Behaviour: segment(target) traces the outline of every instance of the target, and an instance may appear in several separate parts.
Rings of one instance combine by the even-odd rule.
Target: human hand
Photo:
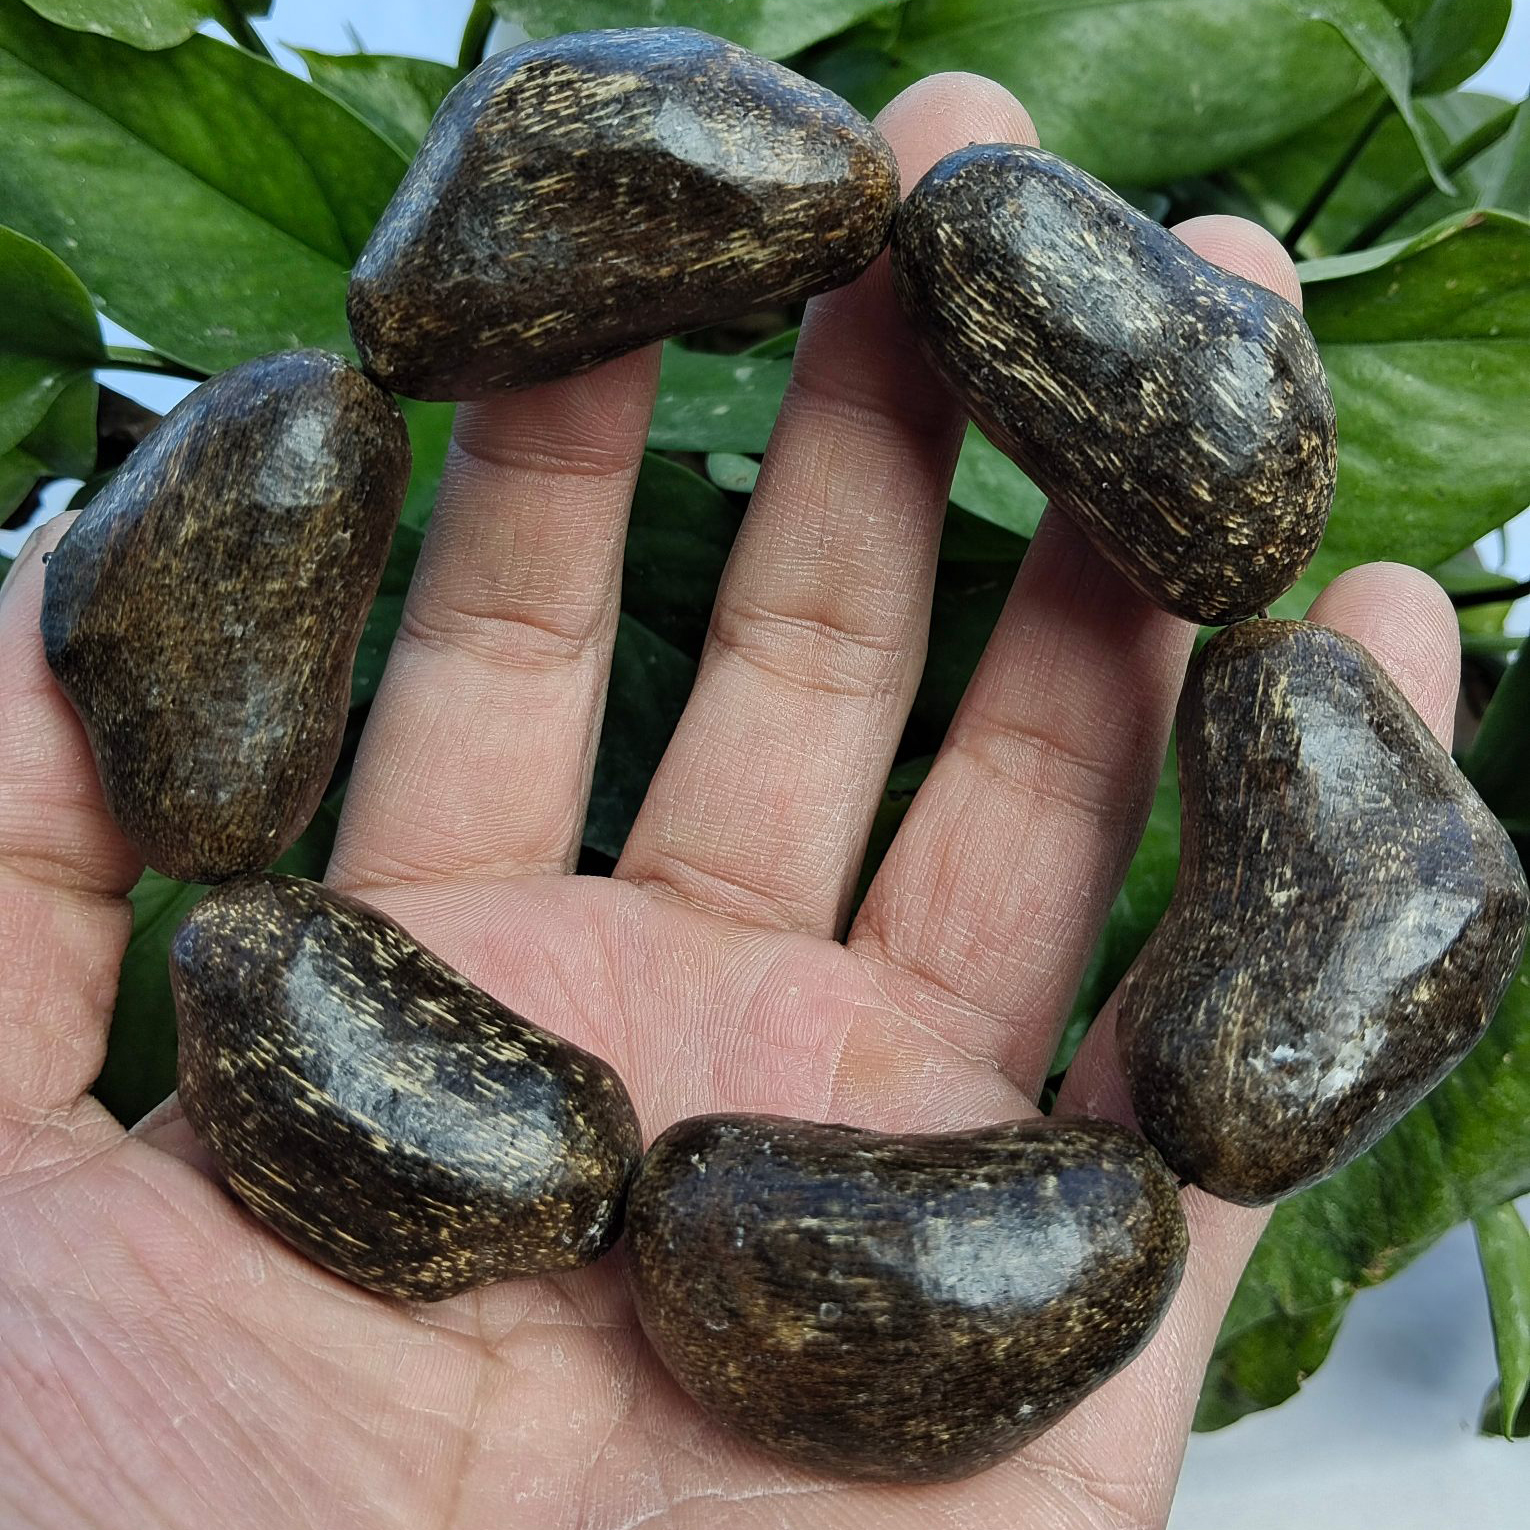
[[[573,877],[617,619],[623,528],[658,372],[652,349],[571,380],[459,412],[456,450],[352,782],[329,881],[393,915],[428,946],[515,1009],[613,1062],[631,1089],[649,1135],[700,1110],[760,1111],[898,1130],[946,1130],[1030,1115],[1080,975],[1141,831],[1195,629],[1148,606],[1057,513],[1048,513],[941,753],[861,909],[841,940],[863,848],[920,672],[941,526],[963,419],[922,362],[893,301],[884,260],[856,285],[813,303],[788,398],[723,584],[695,691],[613,878]],[[1171,1314],[1141,1358],[1016,1458],[968,1482],[914,1489],[850,1486],[780,1464],[709,1424],[645,1348],[622,1283],[621,1254],[571,1276],[502,1285],[431,1307],[407,1307],[357,1291],[288,1250],[220,1189],[173,1102],[126,1135],[92,1099],[139,865],[107,816],[81,729],[47,672],[37,634],[42,553],[61,533],[55,522],[16,564],[0,607],[0,951],[0,1506],[17,1527],[353,1527],[438,1530],[964,1526],[1146,1526],[1165,1520],[1200,1378],[1222,1314],[1263,1218],[1186,1190],[1192,1258]],[[1444,738],[1456,685],[1456,625],[1437,587],[1410,569],[1373,565],[1329,586],[1312,614],[1367,644]],[[913,86],[882,118],[910,184],[944,152],[973,140],[1035,141],[1025,112],[992,83],[947,75]],[[1197,219],[1180,233],[1202,253],[1299,301],[1293,267],[1270,235],[1232,219]],[[1059,1109],[1130,1119],[1106,1010],[1069,1074]]]

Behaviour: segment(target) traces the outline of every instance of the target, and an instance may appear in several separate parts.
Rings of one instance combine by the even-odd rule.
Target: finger
[[[670,888],[690,902],[756,924],[831,933],[841,920],[922,663],[939,536],[963,424],[959,408],[924,363],[895,303],[885,256],[854,285],[810,303],[787,396],[747,515],[721,585],[695,690],[632,832],[617,875]],[[909,88],[879,118],[909,186],[944,153],[976,139],[1036,140],[1029,119],[1008,91],[970,75],[940,75]]]
[[[1162,1329],[1141,1359],[1087,1405],[1076,1436],[1058,1443],[1066,1450],[1082,1452],[1102,1432],[1114,1429],[1117,1445],[1139,1453],[1144,1477],[1154,1482],[1166,1510],[1203,1371],[1229,1300],[1269,1213],[1236,1207],[1191,1188],[1182,1198],[1191,1227],[1191,1255],[1181,1292]],[[1436,582],[1414,569],[1379,563],[1350,571],[1331,584],[1314,604],[1309,618],[1353,636],[1373,654],[1448,748],[1459,676],[1459,633],[1454,611]],[[1062,1086],[1056,1113],[1097,1115],[1134,1124],[1126,1085],[1117,1061],[1114,1034],[1115,1004],[1112,1000],[1089,1033]]]
[[[929,777],[918,794],[850,932],[851,947],[901,974],[904,1005],[966,1053],[994,1062],[1028,1094],[1038,1090],[1092,947],[1143,828],[1195,628],[1155,608],[1096,553],[1082,534],[1055,507],[1046,514]],[[1180,230],[1188,241],[1232,270],[1268,278],[1287,295],[1300,295],[1289,259],[1268,233],[1239,219],[1197,219]]]
[[[125,894],[142,871],[142,863],[107,814],[83,728],[47,670],[39,629],[45,558],[65,530],[69,518],[58,518],[34,533],[11,570],[0,598],[0,719],[0,986],[0,1172],[62,1165],[119,1136],[107,1113],[83,1099],[103,1061],[119,966],[132,921]]]
[[[329,880],[351,888],[471,873],[495,875],[570,867],[578,850],[617,622],[624,529],[656,389],[658,357],[656,346],[563,381],[459,410],[450,459],[399,630],[357,759]]]

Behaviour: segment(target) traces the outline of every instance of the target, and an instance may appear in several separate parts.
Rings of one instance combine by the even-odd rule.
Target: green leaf
[[[1508,25],[1513,0],[1385,0],[1388,6],[1399,18],[1410,35],[1413,53],[1413,83],[1416,90],[1427,92],[1440,91],[1456,86],[1473,74],[1492,56]]]
[[[452,436],[455,413],[455,405],[400,399],[399,404],[409,430],[412,452],[412,473],[401,515],[403,524],[421,528],[427,524],[433,511]]]
[[[1498,212],[1474,212],[1393,246],[1304,264],[1306,310],[1332,384],[1338,415],[1340,469],[1333,515],[1322,549],[1332,569],[1390,557],[1428,568],[1459,551],[1530,504],[1530,457],[1523,451],[1524,423],[1530,416],[1530,222]]]
[[[379,588],[363,629],[353,670],[350,706],[354,708],[370,702],[376,694],[401,619],[404,603],[423,541],[423,531],[416,527],[402,522],[396,530]]]
[[[1055,1075],[1067,1067],[1093,1019],[1121,981],[1169,905],[1179,865],[1181,803],[1175,754],[1172,745],[1160,775],[1144,834],[1109,913],[1103,932],[1091,955],[1066,1028],[1049,1071]]]
[[[648,439],[650,448],[711,454],[760,454],[765,450],[790,377],[791,365],[789,358],[695,352],[672,343],[665,346],[658,397]],[[1030,537],[1046,502],[1039,490],[973,427],[968,430],[951,491],[951,499],[969,512],[1019,536]],[[772,336],[772,350],[781,348]]]
[[[1210,1430],[1290,1397],[1323,1360],[1354,1293],[1391,1277],[1460,1221],[1530,1190],[1530,964],[1528,960],[1515,978],[1487,1035],[1462,1064],[1371,1150],[1335,1176],[1279,1205],[1229,1308],[1203,1387],[1195,1427]]]
[[[1530,662],[1525,661],[1530,650],[1522,646],[1517,661],[1508,667],[1487,708],[1465,763],[1465,771],[1484,800],[1499,817],[1530,826]]]
[[[123,959],[105,1063],[93,1087],[94,1095],[125,1125],[132,1125],[165,1099],[176,1087],[176,1021],[168,968],[170,942],[181,921],[207,889],[199,885],[177,882],[147,869],[130,893],[134,927]],[[329,796],[302,837],[277,861],[275,869],[285,873],[317,879],[323,876],[333,842],[342,792]]]
[[[1408,41],[1396,17],[1378,0],[1297,0],[1308,13],[1326,20],[1341,33],[1386,91],[1411,134],[1416,148],[1440,192],[1453,194],[1455,187],[1440,165],[1430,137],[1415,110],[1413,98],[1414,59]]]
[[[1290,140],[1245,163],[1236,172],[1239,185],[1253,196],[1262,220],[1274,228],[1287,228],[1366,124],[1373,103],[1367,98],[1344,108]],[[1321,254],[1342,250],[1416,175],[1417,151],[1406,125],[1393,116],[1382,125],[1326,201],[1304,239],[1304,247]],[[1501,141],[1455,172],[1456,194],[1448,197],[1431,188],[1387,233],[1394,240],[1430,227],[1449,214],[1482,204],[1503,205],[1492,192],[1506,149]],[[1419,115],[1440,156],[1502,113],[1507,103],[1494,96],[1469,92],[1454,92],[1418,102]]]
[[[1479,204],[1530,216],[1530,95],[1519,104],[1513,124],[1503,140],[1478,163],[1481,184],[1478,193]]]
[[[1501,1436],[1514,1440],[1530,1439],[1530,1398],[1522,1404],[1517,1417],[1505,1424],[1498,1387],[1495,1383],[1485,1400],[1479,1427],[1482,1434],[1492,1436]]]
[[[624,612],[619,620],[612,670],[583,843],[614,859],[618,858],[649,784],[689,697],[697,666],[688,656]]]
[[[713,452],[706,455],[706,468],[708,476],[719,488],[730,492],[752,494],[758,479],[761,464],[758,458],[738,453]]]
[[[237,14],[265,16],[271,8],[268,0],[158,0],[26,0],[31,9],[62,27],[115,39],[141,49],[158,50],[179,44],[195,33],[204,19],[227,23]]]
[[[1152,188],[1174,178],[1220,168],[1317,120],[1365,88],[1371,75],[1330,17],[1349,17],[1352,31],[1384,12],[1377,0],[1307,5],[1296,0],[1133,0],[1005,0],[912,0],[895,51],[896,63],[923,73],[964,68],[995,77],[1025,101],[1047,146],[1112,182]]]
[[[1016,566],[1011,562],[949,562],[940,564],[935,582],[928,653],[904,741],[905,754],[936,753],[1013,585]]]
[[[1024,538],[1032,537],[1046,504],[1046,497],[1015,464],[987,440],[975,426],[968,426],[950,493],[951,500],[973,514]]]
[[[0,455],[21,444],[38,429],[65,389],[103,359],[99,326],[89,294],[74,273],[46,247],[9,228],[0,228]]]
[[[718,488],[690,469],[651,452],[644,457],[635,491],[625,553],[622,593],[622,609],[650,632],[692,659],[699,658],[719,580],[740,521],[739,512]]]
[[[763,453],[790,377],[791,363],[784,359],[766,359],[692,351],[671,342],[664,347],[658,394],[648,440],[651,448],[697,452]]]
[[[6,122],[6,150],[0,158],[0,204],[15,227],[67,257],[107,313],[168,357],[211,373],[269,351],[311,344],[349,350],[344,301],[349,269],[404,169],[404,157],[346,108],[313,86],[260,59],[202,36],[154,54],[46,24],[16,0],[0,0],[0,117]]]
[[[401,153],[412,158],[444,96],[461,77],[458,69],[432,60],[377,54],[332,55],[305,49],[294,49],[305,62],[314,84],[351,108]]]
[[[521,24],[532,37],[545,37],[567,31],[609,27],[652,26],[686,26],[723,36],[768,58],[782,58],[831,35],[888,4],[886,0],[706,0],[495,0],[495,8],[505,20]]]
[[[1516,1437],[1513,1424],[1530,1393],[1530,1232],[1515,1205],[1503,1204],[1477,1213],[1473,1220],[1489,1301],[1499,1373],[1497,1395],[1499,1430],[1506,1438]]]

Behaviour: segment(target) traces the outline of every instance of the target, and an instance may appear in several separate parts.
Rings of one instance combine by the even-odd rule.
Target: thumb
[[[120,963],[132,924],[126,896],[143,866],[106,811],[84,730],[46,666],[39,626],[45,561],[73,517],[56,517],[33,534],[7,576],[0,597],[0,870],[0,1109],[0,1175],[75,1161],[114,1138],[118,1130],[106,1112],[84,1098],[102,1063]]]

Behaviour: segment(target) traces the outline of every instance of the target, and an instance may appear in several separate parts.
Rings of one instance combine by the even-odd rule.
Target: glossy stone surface
[[[183,881],[210,882],[269,865],[300,835],[319,805],[342,744],[355,651],[383,569],[410,472],[410,448],[402,416],[391,399],[336,355],[309,349],[251,360],[202,385],[161,421],[65,535],[48,561],[41,623],[48,663],[85,725],[109,809],[154,869]]]
[[[494,56],[461,82],[444,101],[411,167],[354,268],[348,304],[353,337],[367,370],[395,391],[426,399],[465,399],[571,374],[661,338],[827,290],[853,279],[885,246],[900,184],[892,150],[872,125],[831,92],[725,41],[681,27],[571,33]]]
[[[1370,1146],[1465,1055],[1485,1030],[1521,958],[1530,904],[1524,874],[1505,832],[1403,696],[1358,643],[1317,625],[1251,622],[1224,631],[1195,659],[1180,704],[1177,737],[1183,808],[1183,858],[1172,904],[1123,985],[1116,1026],[1140,1127],[1176,1172],[1226,1200],[1266,1203],[1324,1178]]]
[[[1034,1120],[957,1134],[898,1136],[768,1117],[718,1115],[672,1126],[651,1148],[634,1184],[627,1214],[633,1283],[644,1330],[673,1376],[712,1416],[798,1464],[847,1477],[898,1482],[950,1480],[982,1470],[1036,1437],[1138,1353],[1156,1328],[1178,1285],[1186,1252],[1186,1231],[1172,1178],[1141,1138],[1103,1122]]]
[[[187,1118],[234,1190],[261,1220],[314,1260],[371,1291],[432,1301],[508,1278],[573,1269],[596,1260],[619,1235],[625,1191],[642,1149],[638,1123],[622,1082],[606,1063],[514,1014],[421,947],[398,925],[365,905],[300,879],[264,876],[224,884],[195,906],[173,939],[170,967],[180,1026],[179,1096]]]
[[[1081,526],[1104,556],[1156,604],[1191,621],[1219,624],[1256,614],[1291,586],[1309,563],[1325,528],[1336,475],[1335,413],[1315,344],[1297,308],[1270,291],[1212,265],[1091,176],[1043,150],[1013,145],[973,145],[939,162],[903,202],[893,237],[893,270],[899,297],[929,356],[984,432]]]

